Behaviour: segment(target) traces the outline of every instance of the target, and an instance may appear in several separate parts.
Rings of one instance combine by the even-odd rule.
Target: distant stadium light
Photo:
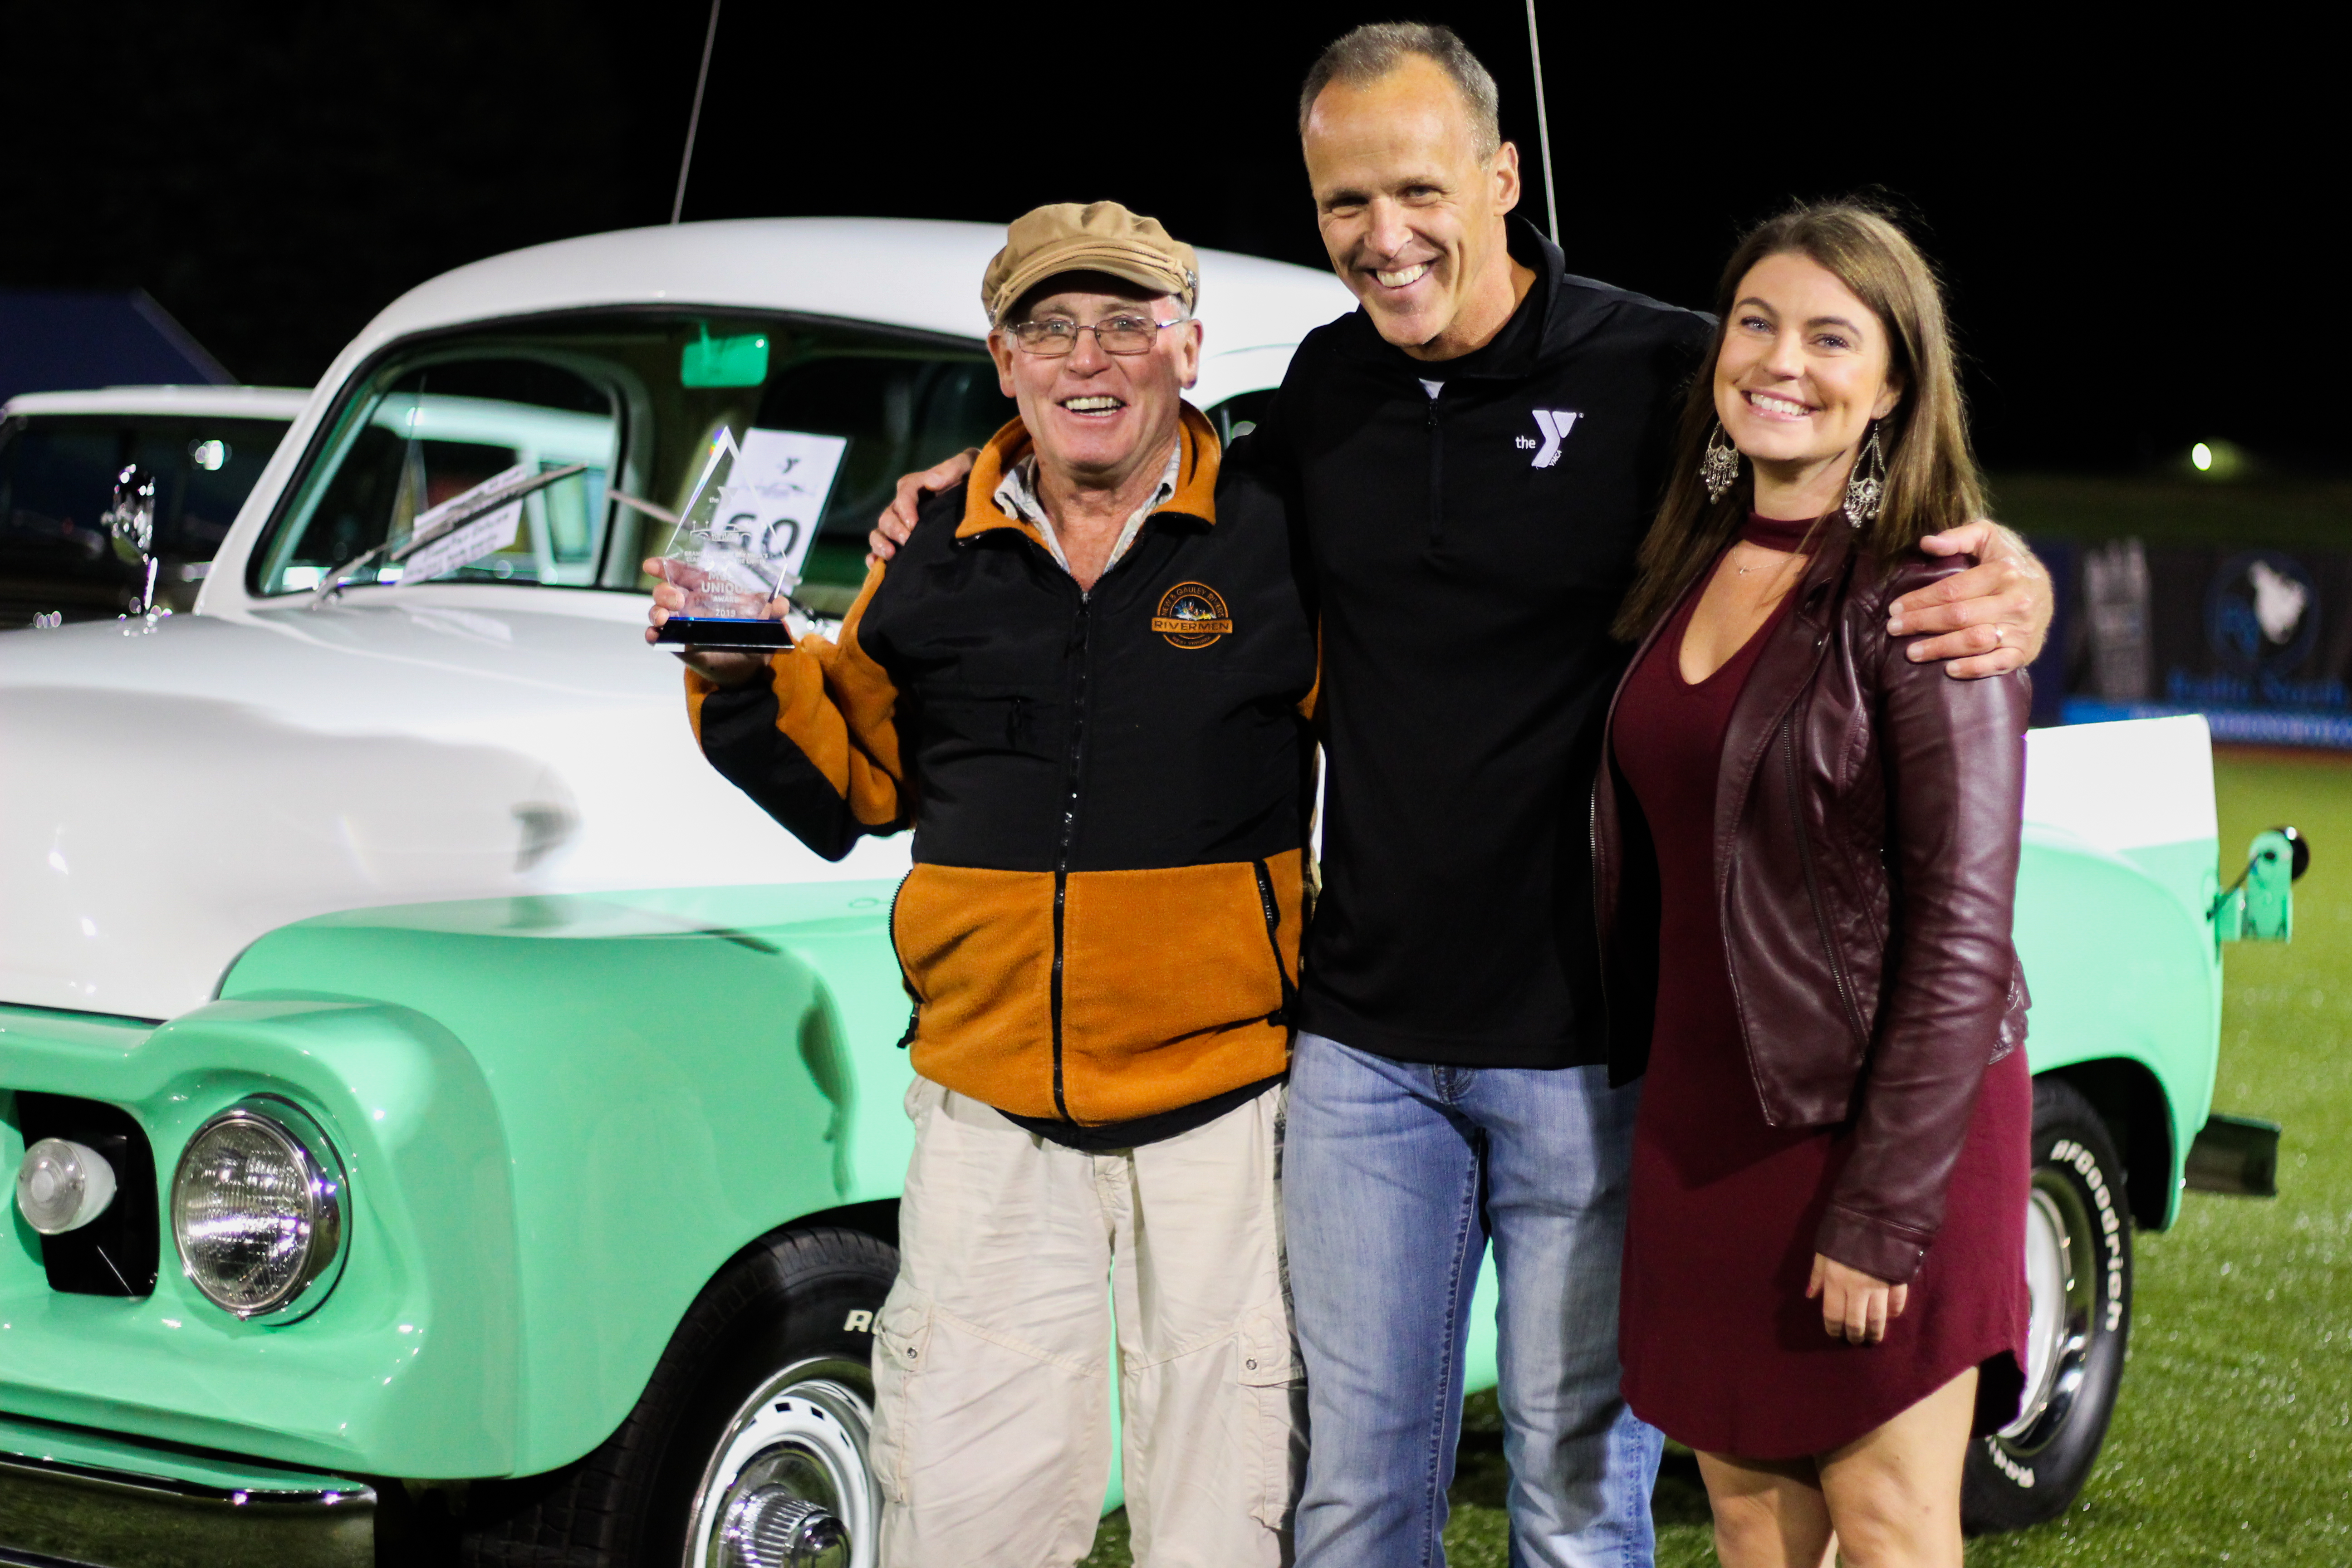
[[[2214,462],[2214,454],[2210,446],[2203,442],[2198,442],[2192,447],[2190,453],[2190,462],[2199,472],[2208,472],[2212,468]]]

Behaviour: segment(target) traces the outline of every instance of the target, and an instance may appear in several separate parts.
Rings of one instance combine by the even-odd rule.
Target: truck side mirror
[[[2294,827],[2282,826],[2258,834],[2250,847],[2248,864],[2238,879],[2216,899],[2213,910],[2216,941],[2292,941],[2293,883],[2309,868],[2310,852],[2307,841]]]
[[[2292,856],[2291,880],[2299,880],[2309,868],[2311,854],[2307,840],[2293,826],[2282,826],[2271,831],[2284,837],[2290,844]]]

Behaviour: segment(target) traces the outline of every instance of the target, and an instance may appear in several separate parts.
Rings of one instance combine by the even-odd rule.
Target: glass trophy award
[[[790,647],[793,637],[780,614],[797,586],[848,442],[843,436],[753,427],[739,441],[730,428],[718,431],[685,513],[677,516],[615,491],[614,499],[673,523],[670,544],[661,562],[664,580],[687,591],[688,605],[656,631],[656,643],[758,650]]]

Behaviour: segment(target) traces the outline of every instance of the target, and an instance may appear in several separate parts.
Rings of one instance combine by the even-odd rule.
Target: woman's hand
[[[747,652],[701,648],[689,646],[675,649],[682,662],[720,687],[747,684],[764,677],[770,665],[767,656]],[[649,646],[656,643],[656,630],[673,615],[687,607],[687,589],[667,580],[669,563],[660,559],[647,559],[642,563],[646,574],[661,579],[654,588],[645,638]],[[780,599],[772,602],[768,612],[772,618],[782,619],[787,601]]]
[[[918,509],[924,494],[949,489],[971,470],[978,455],[977,447],[969,447],[922,472],[904,475],[897,482],[893,501],[869,533],[869,563],[889,560],[911,534],[916,524]]]
[[[1892,1285],[1817,1253],[1806,1293],[1807,1299],[1822,1297],[1825,1332],[1856,1344],[1876,1344],[1884,1339],[1888,1321],[1902,1315],[1907,1303],[1908,1285]]]

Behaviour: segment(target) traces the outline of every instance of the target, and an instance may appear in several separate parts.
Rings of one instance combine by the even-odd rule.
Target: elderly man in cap
[[[1139,1562],[1213,1568],[1288,1560],[1289,1515],[1304,1452],[1303,1395],[1280,1261],[1278,1149],[1300,931],[1316,633],[1293,577],[1287,526],[1273,493],[1228,470],[1210,424],[1183,401],[1202,353],[1194,255],[1151,219],[1105,203],[1043,207],[1015,221],[982,279],[992,356],[1020,414],[982,448],[967,482],[929,499],[906,547],[870,574],[835,642],[812,637],[774,657],[688,650],[688,706],[709,761],[814,850],[837,858],[862,835],[914,826],[913,868],[894,905],[891,931],[911,994],[916,1142],[900,1215],[901,1272],[876,1325],[873,1469],[884,1497],[882,1562],[896,1565],[1068,1563],[1088,1552],[1106,1485],[1114,1318],[1129,1515]],[[656,591],[655,624],[685,604],[667,585]]]

